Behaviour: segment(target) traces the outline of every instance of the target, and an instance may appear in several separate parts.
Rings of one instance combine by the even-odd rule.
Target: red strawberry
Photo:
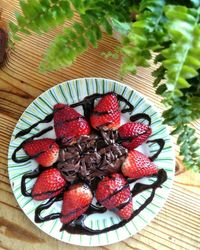
[[[158,172],[157,166],[152,162],[150,161],[148,157],[141,153],[135,150],[130,150],[132,151],[129,151],[128,155],[124,163],[123,164],[121,169],[124,176],[131,178],[140,178],[154,174]]]
[[[64,104],[56,104],[54,107],[54,121],[55,131],[57,138],[62,138],[64,137],[69,140],[74,140],[78,138],[82,135],[86,135],[90,134],[90,127],[88,123],[84,117],[74,109],[68,105]]]
[[[122,145],[128,149],[133,149],[137,147],[147,140],[147,138],[151,135],[152,131],[150,127],[144,124],[136,122],[129,122],[123,125],[118,129],[120,137],[123,139],[124,138],[132,138],[132,140],[131,141],[123,142]]]
[[[86,184],[82,183],[78,183],[73,185],[64,193],[62,209],[61,215],[61,219],[60,219],[62,223],[66,224],[77,218],[83,214],[88,208],[92,201],[93,197],[92,193],[88,186]]]
[[[101,98],[97,105],[95,107],[91,115],[90,119],[92,127],[96,129],[102,127],[105,129],[117,129],[120,125],[120,109],[118,101],[116,96],[114,93],[110,93]]]
[[[131,216],[133,213],[132,197],[131,195],[130,188],[126,181],[122,175],[118,173],[115,173],[110,176],[107,176],[103,178],[104,179],[99,182],[96,192],[96,197],[97,201],[101,203],[102,205],[108,209],[113,211],[114,212],[123,219],[124,219],[128,220]]]
[[[43,200],[54,197],[61,193],[63,191],[66,184],[66,181],[61,174],[60,171],[55,168],[50,168],[52,169],[48,169],[42,172],[37,179],[35,184],[32,190],[32,193],[31,193],[34,200]]]
[[[56,142],[53,139],[45,138],[44,139],[32,140],[26,142],[23,146],[23,148],[27,154],[33,158],[40,164],[45,167],[48,167],[52,165],[57,161],[59,153],[59,147]]]

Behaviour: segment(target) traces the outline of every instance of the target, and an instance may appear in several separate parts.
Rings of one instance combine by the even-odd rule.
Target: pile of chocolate
[[[117,143],[118,135],[116,131],[107,130],[107,131],[101,130],[99,134],[83,135],[78,139],[76,144],[69,145],[63,141],[62,143],[62,147],[60,150],[58,162],[57,167],[62,173],[68,181],[73,181],[79,179],[87,180],[88,182],[92,181],[96,177],[100,178],[104,176],[114,172],[118,172],[128,153],[128,150],[121,145]]]

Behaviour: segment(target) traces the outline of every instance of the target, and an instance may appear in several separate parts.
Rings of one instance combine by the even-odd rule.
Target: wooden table
[[[90,249],[70,245],[60,242],[48,236],[32,224],[19,207],[13,195],[8,178],[7,163],[7,153],[10,137],[17,121],[24,110],[39,94],[58,83],[71,79],[90,76],[110,78],[116,80],[120,80],[118,71],[119,69],[120,61],[106,60],[101,56],[101,52],[110,50],[119,43],[114,39],[105,35],[99,46],[96,50],[92,48],[79,58],[72,67],[50,73],[42,74],[38,72],[38,65],[42,55],[48,43],[54,36],[57,31],[53,31],[42,37],[36,36],[24,37],[23,41],[16,45],[16,50],[12,52],[8,64],[0,72],[0,171],[0,249],[9,250],[33,250],[40,249],[44,250],[79,249]],[[185,250],[196,250],[200,248],[200,174],[195,174],[190,171],[186,171],[182,167],[177,176],[176,176],[173,188],[164,207],[154,221],[137,235],[119,243],[113,245],[98,247],[94,249],[126,250],[131,249],[135,249],[147,250],[156,249],[163,250],[168,249]],[[139,91],[146,96],[161,110],[163,110],[159,97],[155,95],[152,86],[152,78],[150,73],[153,67],[150,69],[139,69],[137,76],[129,76],[125,77],[124,81],[135,89]],[[1,0],[1,6],[3,10],[3,15],[4,21],[13,20],[13,13],[18,7],[18,0]],[[200,139],[200,122],[193,124],[198,130],[198,135]]]

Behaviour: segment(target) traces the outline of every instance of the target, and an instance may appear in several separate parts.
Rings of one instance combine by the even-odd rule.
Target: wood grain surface
[[[103,39],[100,43],[98,49],[90,48],[85,54],[80,57],[72,67],[49,73],[41,74],[38,70],[39,62],[47,46],[50,41],[60,29],[54,30],[45,35],[41,36],[35,35],[28,37],[24,37],[22,41],[16,44],[16,49],[10,53],[10,58],[8,63],[0,72],[0,249],[7,250],[37,250],[35,249],[50,250],[74,249],[81,250],[90,248],[78,247],[63,243],[52,238],[45,234],[32,224],[19,207],[12,193],[8,177],[7,164],[7,153],[10,137],[17,121],[24,110],[39,94],[58,83],[75,78],[86,77],[99,77],[110,78],[116,80],[120,80],[119,73],[120,60],[106,60],[101,56],[101,52],[110,50],[119,43],[113,38],[105,35]],[[166,250],[170,249],[181,250],[200,250],[200,174],[195,174],[190,171],[186,171],[179,160],[178,174],[175,178],[174,185],[167,201],[164,207],[157,217],[143,230],[135,236],[116,244],[94,248],[94,249],[129,250],[127,249],[142,250]],[[146,96],[162,111],[163,107],[158,96],[154,92],[152,85],[152,81],[151,72],[154,67],[148,69],[139,69],[136,76],[126,76],[123,81]],[[0,0],[0,7],[3,11],[2,16],[6,23],[10,20],[14,20],[14,13],[18,8],[18,0]],[[197,122],[192,125],[198,130],[198,135],[200,139],[200,122]],[[175,146],[177,154],[179,147]]]

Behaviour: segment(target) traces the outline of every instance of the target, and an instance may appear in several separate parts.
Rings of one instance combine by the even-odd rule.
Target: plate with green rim
[[[23,113],[17,123],[12,135],[8,152],[8,169],[11,186],[15,197],[20,207],[28,217],[36,226],[49,235],[59,240],[72,244],[83,246],[99,246],[111,244],[124,240],[134,235],[145,227],[157,215],[164,204],[170,191],[173,181],[175,169],[175,159],[174,150],[167,126],[162,124],[162,118],[159,112],[150,101],[139,92],[124,84],[113,80],[101,78],[81,78],[79,79],[71,80],[57,85],[48,90],[35,99],[27,108]],[[52,112],[53,106],[57,103],[61,103],[72,104],[82,100],[86,96],[96,93],[106,93],[112,91],[125,97],[129,102],[133,104],[134,109],[130,115],[138,113],[146,113],[151,117],[152,121],[151,127],[152,133],[150,140],[161,138],[165,140],[165,145],[155,162],[159,169],[164,169],[167,174],[167,180],[162,184],[162,188],[157,188],[155,194],[153,201],[143,210],[129,222],[124,226],[109,232],[91,236],[87,235],[71,234],[65,231],[59,231],[62,225],[59,219],[52,220],[47,222],[39,223],[35,223],[34,219],[35,211],[35,207],[47,201],[34,201],[32,198],[23,196],[21,192],[21,179],[24,174],[37,168],[37,164],[34,160],[30,160],[24,163],[15,163],[12,159],[13,151],[20,145],[22,141],[44,129],[48,124],[40,124],[29,133],[21,137],[14,138],[19,131],[26,129]],[[92,214],[86,219],[85,224],[92,229],[103,229],[119,222],[120,220],[118,216],[108,211],[103,214]],[[151,190],[147,190],[134,197],[133,202],[134,209],[137,209],[151,195]],[[158,145],[145,143],[138,147],[138,150],[148,155],[154,154],[157,150]],[[61,200],[42,214],[48,213],[60,212],[62,204]],[[30,178],[25,184],[30,191],[36,181]],[[140,183],[153,183],[153,177],[147,177],[140,179]],[[55,138],[54,130],[40,137],[43,138],[48,137]],[[26,156],[24,151],[20,150],[18,156],[22,158]],[[123,114],[122,123],[128,121],[128,116]],[[121,109],[125,105],[120,102]],[[52,125],[51,121],[48,125]]]

